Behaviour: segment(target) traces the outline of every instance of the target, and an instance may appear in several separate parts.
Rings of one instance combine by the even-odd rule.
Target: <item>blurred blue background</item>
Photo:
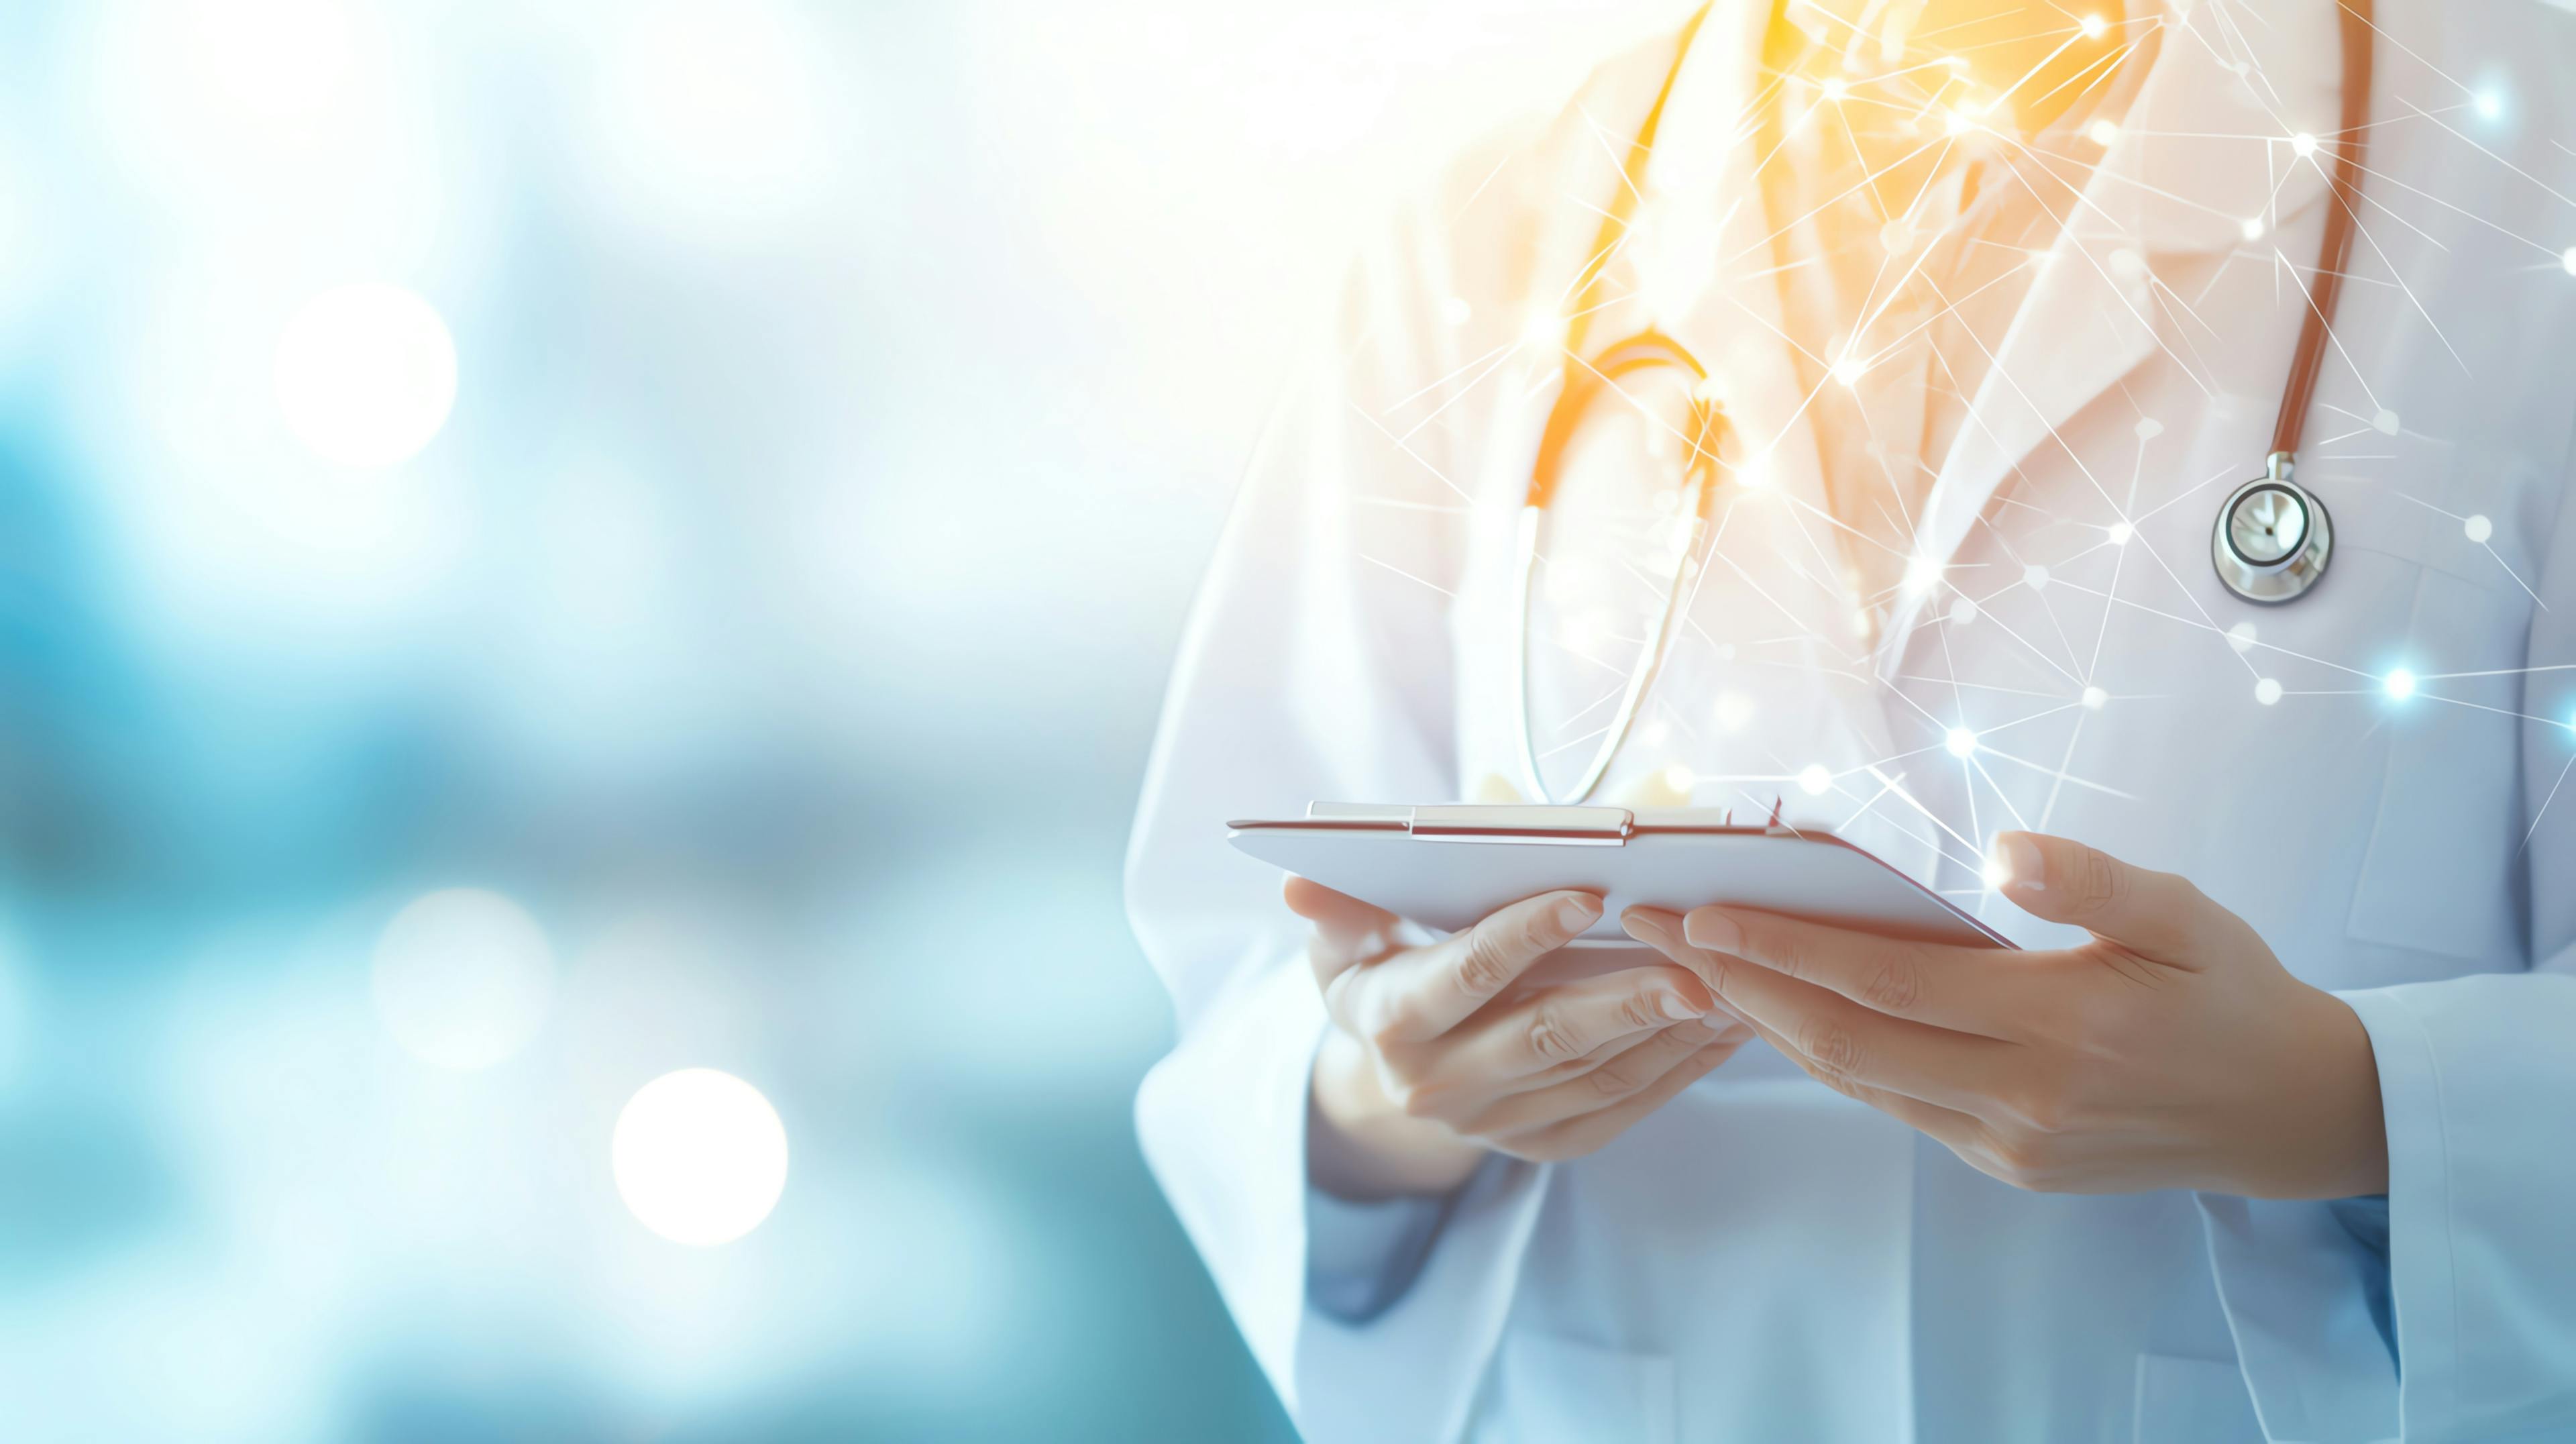
[[[1140,1162],[1128,1107],[1170,1019],[1119,913],[1119,856],[1180,618],[1281,365],[1360,232],[1446,152],[1501,118],[1558,105],[1591,61],[1679,16],[1677,3],[1431,0],[1301,8],[1131,0],[1103,5],[16,0],[0,10],[0,1429],[10,1441],[1285,1437],[1288,1429]],[[664,1182],[624,1172],[628,1104],[649,1081],[686,1068],[723,1069],[774,1105],[790,1161],[775,1203],[728,1148],[745,1123],[635,1125]],[[695,1247],[648,1228],[656,1189],[703,1189],[740,1237]]]

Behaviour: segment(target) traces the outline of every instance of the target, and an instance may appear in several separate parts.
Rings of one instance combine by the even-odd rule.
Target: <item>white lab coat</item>
[[[2196,1195],[2052,1196],[2015,1191],[1754,1046],[1600,1153],[1568,1165],[1490,1169],[1458,1204],[1410,1291],[1367,1326],[1339,1324],[1305,1299],[1303,1133],[1309,1060],[1326,1023],[1274,873],[1225,846],[1227,818],[1295,815],[1310,801],[1476,798],[1514,775],[1507,557],[1554,353],[1514,341],[1567,291],[1634,128],[1676,52],[1668,40],[1605,66],[1563,116],[1464,160],[1354,272],[1330,348],[1303,372],[1263,442],[1186,635],[1133,844],[1128,887],[1136,930],[1175,1001],[1181,1037],[1138,1098],[1144,1150],[1252,1348],[1301,1427],[1314,1439],[1998,1441],[2576,1438],[2576,787],[2548,806],[2575,748],[2576,641],[2576,508],[2563,507],[2576,423],[2576,204],[2576,19],[2527,0],[2383,0],[2369,200],[2299,475],[2332,509],[2334,568],[2315,594],[2277,610],[2235,601],[2212,575],[2208,536],[2220,498],[2260,469],[2328,199],[2317,169],[2234,137],[2332,131],[2338,87],[2329,8],[2201,1],[2164,50],[2011,331],[1925,509],[1944,585],[1849,645],[1851,602],[1814,585],[1815,517],[1778,496],[1735,500],[1727,546],[1603,795],[1648,797],[1666,762],[1757,777],[1878,761],[1912,804],[1865,778],[1809,800],[1794,785],[1702,787],[1696,802],[1748,806],[1779,791],[2031,946],[2063,936],[1974,891],[1974,839],[2029,824],[2189,878],[2256,926],[2295,973],[2348,999],[2377,1050],[2392,1165],[2386,1266],[2330,1206]],[[1701,268],[1656,318],[1710,362],[1743,434],[1768,441],[1774,491],[1826,504],[1764,261],[1726,264],[1763,235],[1741,151],[1722,144],[1744,104],[1764,3],[1720,0],[1676,85],[1629,262]],[[2502,114],[2482,118],[2444,74],[2497,89]],[[1711,711],[1725,690],[1751,698],[1750,720],[1726,733]],[[1939,745],[1962,724],[1995,749],[1961,763]],[[2379,682],[2402,665],[2426,680],[2401,704]],[[1643,322],[1633,305],[1594,332],[1605,341]]]

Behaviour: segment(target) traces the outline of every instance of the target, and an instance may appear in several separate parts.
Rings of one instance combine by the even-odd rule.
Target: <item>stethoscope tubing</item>
[[[1719,446],[1725,429],[1722,409],[1705,393],[1706,370],[1681,342],[1650,328],[1586,361],[1582,348],[1611,264],[1624,242],[1665,109],[1700,29],[1714,7],[1714,0],[1695,11],[1678,34],[1676,54],[1621,166],[1622,184],[1605,211],[1569,306],[1562,379],[1539,442],[1517,527],[1512,608],[1517,623],[1510,671],[1524,780],[1535,800],[1580,803],[1597,789],[1636,720],[1664,657],[1711,514]],[[1677,366],[1693,380],[1690,474],[1695,483],[1694,519],[1662,607],[1648,632],[1616,713],[1574,790],[1559,799],[1547,788],[1536,752],[1527,686],[1532,594],[1543,524],[1573,432],[1600,389],[1622,375],[1655,366]],[[2277,415],[2264,477],[2242,489],[2223,507],[2213,543],[2225,578],[2228,511],[2255,485],[2282,485],[2312,510],[2319,549],[2307,578],[2281,595],[2261,595],[2227,581],[2245,599],[2273,605],[2303,594],[2324,573],[2326,526],[2323,504],[2290,479],[2327,348],[2358,223],[2373,78],[2373,0],[2337,0],[2342,66],[2340,130],[2318,143],[2334,147],[2325,230],[2302,324]],[[2279,572],[2287,563],[2257,570]]]

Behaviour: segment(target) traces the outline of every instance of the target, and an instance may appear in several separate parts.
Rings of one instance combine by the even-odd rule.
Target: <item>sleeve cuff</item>
[[[2304,1204],[2201,1195],[2219,1293],[2262,1424],[2273,1441],[2407,1440],[2409,1444],[2576,1436],[2576,1239],[2565,1223],[2576,1206],[2576,1130],[2566,1110],[2576,1095],[2576,979],[2547,974],[2495,974],[2339,994],[2363,1022],[2375,1052],[2388,1142],[2390,1184],[2383,1231],[2368,1200]]]
[[[1313,1440],[1454,1438],[1462,1431],[1497,1345],[1553,1169],[1506,1161],[1480,1169],[1450,1203],[1414,1278],[1363,1326],[1347,1323],[1309,1301],[1310,1247],[1305,1127],[1313,1051],[1326,1023],[1305,967],[1275,965],[1212,1005],[1182,1043],[1149,1074],[1137,1103],[1140,1139],[1149,1164],[1207,1265],[1241,1332],[1304,1436]]]
[[[1436,1241],[1456,1193],[1359,1201],[1343,1199],[1310,1183],[1306,1193],[1307,1289],[1310,1304],[1344,1324],[1365,1324],[1386,1311],[1411,1287]]]

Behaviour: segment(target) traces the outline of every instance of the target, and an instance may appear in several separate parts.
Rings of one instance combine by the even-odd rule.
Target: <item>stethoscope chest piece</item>
[[[2317,498],[2291,479],[2290,456],[2276,452],[2270,459],[2267,475],[2244,484],[2227,497],[2214,526],[2211,544],[2213,563],[2221,581],[2235,596],[2261,605],[2279,605],[2303,596],[2326,574],[2332,551],[2332,527],[2327,510]]]

